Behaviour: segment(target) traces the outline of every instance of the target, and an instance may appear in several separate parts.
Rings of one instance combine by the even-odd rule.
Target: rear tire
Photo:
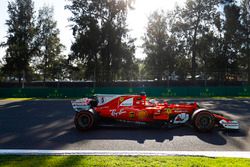
[[[194,118],[193,123],[195,128],[199,131],[202,132],[206,132],[210,131],[214,128],[215,122],[215,120],[213,114],[207,111],[202,111],[198,113],[194,116]]]
[[[75,127],[80,131],[85,131],[90,129],[94,127],[95,123],[95,121],[94,114],[88,111],[80,111],[82,112],[77,112],[74,119]]]

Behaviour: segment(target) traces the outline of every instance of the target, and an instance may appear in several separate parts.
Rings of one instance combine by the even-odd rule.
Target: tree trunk
[[[196,46],[197,34],[198,28],[200,21],[200,14],[198,14],[198,16],[194,30],[193,42],[192,47],[192,72],[191,77],[192,75],[192,80],[195,81],[196,79],[195,80],[196,70]]]
[[[196,60],[195,62],[196,56],[196,49],[193,49],[192,54],[192,79],[193,81],[197,80],[195,79],[196,71]],[[194,46],[192,47],[195,47],[195,43]]]
[[[26,79],[26,72],[27,74],[26,70],[23,70],[23,74],[22,79],[23,77],[22,84],[22,88],[24,88],[24,86]]]
[[[45,71],[44,69],[43,77],[43,81],[45,84],[46,76]]]
[[[247,72],[248,78],[248,85],[250,85],[250,56],[248,56],[248,60],[247,58],[248,62]],[[249,49],[249,51],[250,51],[250,50]],[[249,53],[249,52],[248,51],[248,53]]]
[[[22,78],[19,74],[18,81],[19,85],[21,85],[21,78]]]

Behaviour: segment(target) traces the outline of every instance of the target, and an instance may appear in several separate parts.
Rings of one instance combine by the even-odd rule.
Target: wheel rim
[[[208,116],[205,115],[201,117],[199,121],[199,124],[201,128],[208,128],[211,122],[211,118]]]
[[[213,122],[213,117],[208,113],[202,113],[198,115],[197,116],[196,123],[196,127],[201,130],[208,130],[212,128],[213,128],[214,120]]]
[[[78,120],[79,125],[83,128],[87,128],[89,125],[91,121],[89,116],[87,115],[82,115]]]

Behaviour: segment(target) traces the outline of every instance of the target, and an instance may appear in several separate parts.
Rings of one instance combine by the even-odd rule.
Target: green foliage
[[[4,75],[2,69],[1,60],[0,62],[0,82],[4,80]]]
[[[240,21],[241,25],[240,32],[239,31],[241,41],[240,42],[241,45],[240,48],[239,62],[240,66],[248,75],[248,82],[250,85],[250,54],[249,56],[250,50],[250,1],[248,0],[244,0],[241,2],[240,9]]]
[[[7,38],[7,42],[3,45],[7,47],[6,49],[6,54],[4,57],[5,65],[4,63],[3,71],[7,76],[12,77],[17,77],[20,83],[22,77],[25,76],[26,79],[29,78],[30,65],[30,61],[35,52],[35,48],[34,37],[36,32],[34,20],[34,6],[32,0],[16,0],[12,2],[9,2],[8,6],[8,10],[9,18],[6,22],[7,27],[8,25]]]
[[[177,15],[179,15],[178,19],[173,30],[177,30],[177,34],[181,34],[180,38],[183,38],[183,42],[186,50],[186,56],[190,56],[191,58],[191,75],[193,80],[195,80],[195,77],[198,66],[197,57],[197,53],[199,48],[198,43],[199,38],[201,38],[206,39],[202,37],[207,35],[213,31],[212,27],[213,21],[213,17],[216,13],[216,8],[218,4],[218,0],[213,0],[209,1],[203,0],[187,0],[186,5],[182,10],[178,11]],[[205,55],[203,54],[203,56],[207,56]]]
[[[62,76],[64,64],[65,63],[63,57],[61,53],[64,47],[60,42],[59,35],[59,29],[55,26],[57,26],[57,22],[53,20],[53,8],[47,7],[49,6],[45,6],[39,10],[38,15],[37,22],[37,26],[38,32],[36,40],[37,40],[37,45],[39,50],[38,54],[34,58],[33,64],[34,64],[37,71],[43,75],[43,81],[48,80],[50,80],[61,79],[63,75]]]
[[[35,23],[34,5],[32,0],[16,0],[8,3],[8,7],[9,19],[5,22],[8,27],[7,36],[7,42],[2,45],[2,46],[6,47],[6,54],[4,57],[4,65],[2,69],[3,73],[8,77],[12,79],[18,78],[20,83],[22,78],[30,81],[35,79],[40,80],[43,74],[43,80],[48,79],[52,79],[59,78],[63,72],[62,66],[65,68],[65,62],[64,58],[60,55],[63,48],[63,46],[60,42],[59,36],[59,31],[56,27],[56,21],[53,20],[53,8],[45,7],[39,10],[37,21]]]
[[[117,0],[79,0],[70,0],[71,4],[65,7],[72,12],[73,16],[70,20],[73,22],[72,28],[75,41],[71,47],[72,53],[70,57],[71,62],[80,61],[84,66],[83,71],[84,69],[85,79],[89,79],[99,81],[105,81],[109,82],[116,79],[123,78],[124,73],[130,78],[131,75],[125,73],[131,73],[134,65],[134,48],[132,40],[128,37],[127,32],[126,23],[127,9],[130,3],[129,1]]]
[[[117,80],[162,80],[175,79],[182,80],[191,79],[195,80],[197,76],[205,80],[211,79],[222,83],[228,80],[236,80],[247,81],[250,85],[250,4],[249,0],[242,0],[240,4],[235,0],[187,0],[184,7],[176,7],[173,11],[163,12],[155,11],[149,17],[144,38],[143,48],[147,56],[144,61],[136,59],[134,55],[136,48],[134,44],[135,39],[129,37],[126,23],[128,8],[132,9],[134,0],[69,0],[69,4],[65,8],[71,11],[73,15],[70,19],[72,30],[75,40],[71,47],[71,53],[66,56],[61,53],[64,47],[60,42],[57,23],[53,18],[53,8],[44,7],[38,11],[38,17],[35,16],[33,0],[14,0],[9,2],[8,7],[9,18],[5,21],[8,27],[7,36],[7,41],[1,44],[6,50],[0,72],[0,80],[20,80],[24,79],[28,81],[35,80],[54,80],[58,79],[89,80],[100,82],[109,82]]]
[[[145,67],[146,69],[152,77],[152,79],[156,79],[161,80],[165,77],[165,79],[168,75],[167,74],[171,73],[173,70],[173,66],[175,63],[175,50],[176,42],[174,38],[169,37],[168,32],[167,21],[167,17],[163,11],[159,12],[156,11],[150,15],[144,38],[144,45],[143,43],[144,51],[147,56],[145,60]]]
[[[209,1],[203,0],[187,0],[186,5],[182,8],[177,6],[175,10],[171,11],[166,14],[155,12],[148,18],[148,24],[144,39],[144,50],[147,56],[145,60],[145,66],[147,71],[152,76],[151,79],[156,78],[160,81],[164,76],[171,74],[177,75],[179,80],[183,80],[191,77],[194,81],[197,75],[203,79],[213,79],[221,82],[228,80],[246,79],[248,74],[248,82],[250,79],[250,58],[249,54],[250,43],[249,39],[250,29],[249,3],[247,0],[243,0],[239,7],[235,0],[229,1],[225,1],[213,0]],[[239,77],[240,71],[247,72]]]

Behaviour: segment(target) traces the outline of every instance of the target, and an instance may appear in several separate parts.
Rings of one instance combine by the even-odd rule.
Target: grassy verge
[[[197,157],[186,157],[188,156],[180,157],[181,156],[175,157],[147,156],[9,156],[5,155],[0,157],[0,166],[3,167],[11,166],[14,167],[25,167],[29,166],[42,167],[48,166],[53,167],[62,166],[71,167],[85,166],[89,167],[96,166],[101,167],[105,166],[110,167],[120,166],[133,167],[140,167],[145,166],[149,167],[166,166],[191,166],[196,167],[200,166],[205,167],[228,167],[233,166],[231,167],[239,166],[246,167],[250,166],[250,159],[236,158],[219,158]]]
[[[0,100],[13,101],[24,101],[33,100],[33,98],[1,98]]]

